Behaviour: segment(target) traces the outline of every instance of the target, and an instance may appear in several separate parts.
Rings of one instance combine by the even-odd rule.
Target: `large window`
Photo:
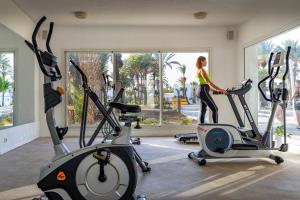
[[[104,84],[104,76],[112,77],[112,53],[94,52],[66,52],[67,74],[67,121],[69,125],[79,125],[81,121],[82,110],[83,100],[83,94],[82,81],[80,75],[74,67],[70,64],[69,59],[72,58],[80,67],[86,75],[88,79],[89,85],[94,92],[99,96],[102,101],[107,94],[111,97],[111,90],[107,91]],[[87,123],[91,125],[98,124],[101,118],[101,116],[97,108],[92,101],[89,101],[87,119]]]
[[[0,52],[0,95],[1,93],[0,100],[0,128],[6,127],[9,126],[13,126],[13,113],[14,107],[13,109],[14,100],[13,102],[14,94],[14,53],[12,52]]]
[[[87,76],[92,89],[99,95],[101,100],[105,101],[104,95],[110,97],[105,100],[112,100],[114,90],[118,91],[121,87],[126,89],[122,101],[128,104],[137,104],[141,106],[142,110],[141,115],[142,119],[141,123],[145,125],[152,125],[169,124],[189,125],[196,124],[198,119],[200,108],[198,99],[195,95],[196,89],[198,85],[197,75],[197,70],[195,66],[196,61],[199,56],[205,56],[208,60],[208,53],[180,53],[166,52],[162,53],[156,52],[137,52],[133,53],[123,52],[108,53],[98,52],[66,52],[67,68],[67,116],[69,125],[79,125],[81,121],[83,94],[80,77],[76,70],[71,66],[68,61],[71,57],[78,63]],[[102,117],[94,105],[90,102],[88,113],[88,124],[93,125],[97,124]],[[113,81],[114,87],[107,91],[103,89],[104,83],[102,73],[109,75]],[[162,80],[160,74],[160,66],[162,70]],[[160,97],[163,92],[163,98]]]
[[[265,100],[259,92],[257,88],[257,84],[261,79],[267,75],[268,71],[268,59],[271,51],[275,51],[279,50],[283,51],[287,49],[288,45],[292,47],[290,57],[290,71],[287,82],[290,95],[290,97],[294,95],[297,90],[297,80],[300,80],[300,68],[299,64],[300,58],[300,28],[294,29],[274,37],[249,47],[245,49],[245,78],[250,78],[254,81],[253,88],[247,95],[247,99],[253,111],[261,131],[265,130],[270,115],[271,109],[271,104]],[[295,110],[296,106],[295,107],[296,100],[288,101],[287,108],[287,117],[286,115],[288,131],[291,134],[298,131],[296,126],[299,126],[297,119],[297,111]],[[282,111],[281,106],[278,106],[275,117],[275,127],[279,127],[282,123]],[[275,81],[276,86],[281,84],[281,78],[286,67],[284,67]],[[267,90],[267,85],[265,85],[265,90]]]

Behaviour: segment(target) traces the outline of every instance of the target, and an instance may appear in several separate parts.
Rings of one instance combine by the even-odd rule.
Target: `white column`
[[[159,122],[159,126],[163,125],[162,124],[163,106],[163,63],[162,54],[163,53],[159,52],[159,76],[160,92],[160,109]]]

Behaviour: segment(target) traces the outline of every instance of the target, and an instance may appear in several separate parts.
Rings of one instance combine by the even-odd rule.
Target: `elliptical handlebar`
[[[273,72],[273,68],[271,68],[272,59],[274,55],[273,51],[270,55],[268,63],[268,71],[269,75],[262,79],[258,84],[258,88],[261,93],[263,97],[266,101],[272,102],[272,99],[267,97],[262,88],[262,83],[263,83],[269,78],[270,78]]]
[[[286,77],[289,72],[289,59],[291,48],[291,46],[288,46],[286,55],[285,60],[286,58],[286,70],[283,76],[283,81],[287,80],[286,79]]]
[[[86,76],[77,64],[71,59],[70,60],[71,64],[73,65],[80,74],[82,78],[83,84],[89,85],[88,84],[87,77]]]
[[[54,23],[52,22],[50,22],[49,30],[46,42],[46,45],[47,51],[51,53],[52,54],[53,54],[50,44],[51,38],[52,36]],[[55,66],[56,74],[57,78],[60,79],[62,78],[62,76],[58,66],[57,67],[57,63]]]
[[[38,32],[41,26],[47,18],[44,15],[38,22],[33,32],[32,37],[32,44],[33,50],[36,55],[39,65],[41,69],[41,70],[45,76],[51,77],[52,75],[48,73],[44,66],[44,64],[43,64],[41,56],[38,49],[38,45],[36,39]]]
[[[49,30],[46,42],[46,47],[48,51],[48,52],[53,53],[50,46],[50,42],[52,35],[54,23],[52,22],[50,22]]]
[[[271,102],[275,100],[275,101],[279,101],[280,100],[278,96],[274,95],[272,95],[274,90],[273,85],[273,83],[275,79],[279,73],[280,69],[280,66],[277,66],[277,68],[275,74],[273,74],[274,72],[274,67],[270,66],[272,65],[272,59],[274,54],[273,51],[270,55],[268,65],[268,76],[267,76],[260,81],[258,85],[259,90],[265,100]],[[285,71],[283,76],[282,81],[283,84],[282,89],[285,89],[286,86],[285,85],[286,76],[288,75],[289,71],[289,57],[291,49],[291,48],[292,47],[288,46],[285,58],[285,67],[286,65]],[[269,84],[268,85],[270,93],[270,98],[267,97],[262,88],[262,84],[269,78],[270,78]]]
[[[38,44],[36,38],[41,26],[45,21],[47,19],[44,15],[38,22],[33,32],[32,37],[32,43],[28,42],[30,41],[25,40],[25,42],[27,45],[35,54],[39,64],[39,66],[44,75],[51,78],[51,80],[58,80],[62,78],[60,71],[56,63],[55,66],[48,66],[50,67],[54,67],[55,69],[55,71],[48,70],[51,72],[49,73],[45,67],[45,63],[43,61],[42,57],[47,56],[51,56],[53,60],[54,55],[53,57],[52,51],[50,47],[50,42],[52,34],[53,28],[54,23],[52,21],[50,24],[49,32],[47,36],[46,46],[48,52],[41,52],[43,51],[39,49]]]

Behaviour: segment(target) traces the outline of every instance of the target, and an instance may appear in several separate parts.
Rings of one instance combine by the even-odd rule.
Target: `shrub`
[[[192,118],[186,117],[182,118],[181,119],[181,125],[192,125]]]
[[[284,128],[282,124],[281,126],[277,126],[275,130],[275,135],[281,137],[285,136],[284,135]],[[292,135],[293,134],[288,134],[287,132],[287,137],[291,137]]]
[[[158,120],[154,118],[146,118],[148,119],[143,119],[141,123],[143,124],[150,125],[158,124]]]

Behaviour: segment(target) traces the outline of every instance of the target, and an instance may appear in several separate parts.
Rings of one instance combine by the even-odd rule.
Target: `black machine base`
[[[177,134],[174,136],[177,141],[185,143],[198,143],[198,138],[197,133],[188,133],[184,134],[181,133]]]

